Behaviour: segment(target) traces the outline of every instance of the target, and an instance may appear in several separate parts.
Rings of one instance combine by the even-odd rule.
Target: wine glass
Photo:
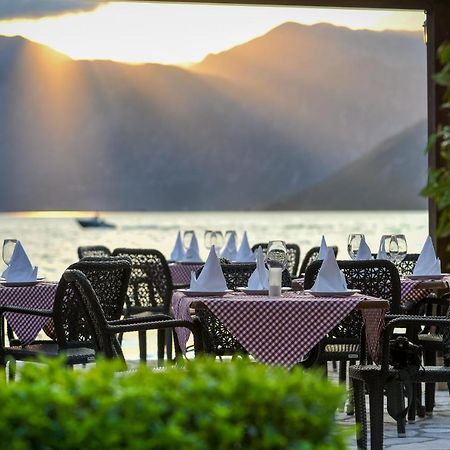
[[[393,237],[395,237],[397,245],[397,250],[396,261],[400,262],[403,261],[406,256],[407,252],[407,243],[405,235],[401,234],[397,234]]]
[[[351,259],[355,261],[360,245],[360,244],[365,234],[361,234],[355,233],[353,234],[349,234],[348,238],[347,247],[348,253]]]
[[[17,239],[5,239],[3,243],[2,256],[2,258],[6,265],[9,265],[16,245],[17,243]]]
[[[396,235],[392,235],[389,241],[387,254],[388,258],[391,262],[394,262],[398,260],[399,251],[399,247]]]
[[[183,244],[186,250],[187,249],[188,249],[195,234],[194,230],[185,230],[183,236]]]
[[[224,240],[225,244],[227,244],[231,238],[233,235],[234,237],[236,242],[237,238],[237,234],[236,231],[232,230],[226,230]]]
[[[214,245],[215,249],[217,254],[219,254],[221,249],[223,245],[223,241],[224,241],[222,232],[220,231],[213,231],[211,235],[211,246]]]
[[[392,235],[382,235],[380,241],[378,255],[381,255],[379,259],[384,259],[388,258],[389,250],[389,246]]]
[[[269,241],[268,245],[266,258],[266,262],[269,268],[280,268],[283,270],[285,270],[287,266],[287,250],[285,242],[280,240]]]
[[[211,236],[213,232],[212,230],[206,230],[204,234],[204,240],[205,246],[209,251],[210,249],[212,244],[211,243]]]

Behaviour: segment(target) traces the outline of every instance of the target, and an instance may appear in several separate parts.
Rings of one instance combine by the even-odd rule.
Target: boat
[[[92,218],[80,219],[82,218],[76,219],[80,226],[84,228],[114,228],[117,226],[116,225],[105,221],[98,216],[96,216]]]

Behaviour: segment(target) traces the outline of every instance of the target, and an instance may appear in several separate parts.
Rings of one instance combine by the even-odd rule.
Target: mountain
[[[156,64],[130,65],[104,61],[75,61],[50,49],[23,39],[0,37],[0,147],[3,161],[0,167],[0,210],[80,210],[171,210],[258,209],[313,186],[368,152],[386,138],[426,117],[426,97],[425,50],[420,35],[415,33],[354,31],[329,25],[306,26],[288,23],[238,47],[207,58],[189,70]]]
[[[420,190],[425,186],[427,175],[427,157],[425,153],[427,124],[423,121],[387,140],[367,155],[354,162],[325,181],[285,200],[269,206],[268,209],[289,210],[353,210],[376,209],[401,210],[425,209],[427,205],[427,200],[419,195]]]

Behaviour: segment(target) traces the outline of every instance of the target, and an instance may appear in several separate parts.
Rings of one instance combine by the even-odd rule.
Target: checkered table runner
[[[0,305],[7,306],[15,306],[34,309],[52,309],[56,291],[57,283],[42,282],[33,286],[13,287],[0,286]],[[45,324],[52,320],[46,317],[33,316],[24,314],[9,313],[5,313],[6,320],[23,345],[33,342]]]
[[[189,309],[192,302],[201,301],[227,328],[236,338],[257,360],[269,364],[279,364],[289,368],[303,359],[310,350],[363,300],[372,298],[361,295],[356,295],[344,299],[333,297],[318,298],[308,294],[290,293],[279,300],[265,296],[229,295],[222,297],[187,297],[178,292],[173,295],[172,304],[175,316],[177,319],[191,320]],[[384,310],[376,316],[377,323],[366,327],[371,350],[378,351],[378,343],[381,323],[384,318]],[[178,328],[177,335],[183,352],[190,334],[186,328]],[[374,314],[364,316],[369,320],[374,319]]]
[[[292,286],[291,286],[294,291],[300,291],[304,290],[304,277],[300,277],[292,280]]]
[[[169,266],[172,278],[173,284],[177,286],[183,286],[190,285],[191,273],[192,271],[196,272],[199,268],[203,266],[203,263],[200,264],[196,263],[188,264],[174,263],[170,263]]]
[[[422,299],[428,296],[431,292],[431,290],[418,288],[416,287],[423,281],[421,280],[401,279],[401,304],[405,305],[408,303],[416,303]]]

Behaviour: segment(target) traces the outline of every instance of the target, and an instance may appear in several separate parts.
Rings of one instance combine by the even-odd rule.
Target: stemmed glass
[[[287,250],[285,242],[280,240],[269,241],[267,251],[266,262],[269,268],[281,268],[282,270],[286,269],[287,265]]]
[[[206,249],[210,250],[212,244],[211,243],[211,238],[213,231],[211,230],[206,230],[204,234],[204,241]]]
[[[406,257],[407,251],[407,244],[405,236],[402,234],[398,234],[396,235],[392,235],[389,244],[388,252],[387,253],[390,260],[394,262],[401,262]]]
[[[364,234],[360,234],[354,233],[356,234],[349,234],[348,238],[347,247],[348,253],[351,259],[353,260],[355,259],[359,249],[360,245],[361,242],[364,236]]]
[[[228,243],[231,237],[232,236],[234,235],[236,241],[237,235],[236,231],[232,230],[227,230],[225,233],[224,241],[226,245]]]
[[[6,265],[9,265],[16,245],[17,243],[17,239],[5,239],[3,243],[2,256],[2,258]]]
[[[194,230],[185,230],[183,236],[183,244],[186,250],[187,249],[188,249],[192,240],[192,239],[195,234]]]
[[[216,253],[220,255],[220,251],[223,245],[223,241],[224,241],[222,232],[220,231],[213,231],[211,234],[211,241],[210,239],[211,244],[210,246],[211,248],[213,244],[215,247]]]

